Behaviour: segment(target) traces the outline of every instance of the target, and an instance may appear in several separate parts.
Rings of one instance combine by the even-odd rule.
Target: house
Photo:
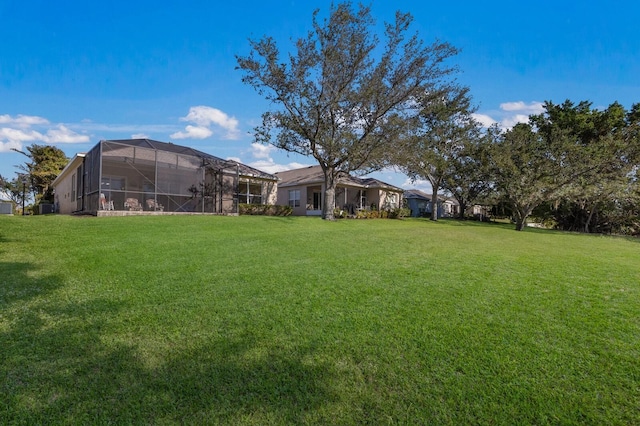
[[[293,208],[293,215],[321,216],[325,189],[323,171],[319,165],[275,173],[279,179],[277,193],[277,204],[288,205]],[[360,178],[351,176],[338,179],[335,196],[337,208],[344,210],[351,214],[359,210],[374,209],[387,209],[396,208],[401,206],[402,189],[373,178]]]
[[[422,191],[413,189],[414,190],[406,190],[403,195],[408,207],[411,211],[411,217],[419,217],[430,216],[432,211],[432,204],[431,202],[432,194],[428,194]],[[459,204],[455,199],[438,196],[438,217],[451,217],[456,216],[459,212]]]
[[[0,200],[0,215],[6,214],[7,215],[12,215],[13,213],[14,206],[13,202],[9,201]]]
[[[102,140],[88,152],[77,154],[53,182],[56,212],[67,214],[119,215],[132,214],[189,213],[232,214],[238,212],[238,203],[275,204],[277,188],[277,177],[234,161],[222,159],[188,147],[146,139],[130,139],[126,140]]]

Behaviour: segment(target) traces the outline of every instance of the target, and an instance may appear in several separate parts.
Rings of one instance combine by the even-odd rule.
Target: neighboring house
[[[12,215],[13,213],[14,206],[13,202],[9,201],[0,200],[0,214]]]
[[[274,173],[280,180],[278,184],[277,204],[293,206],[293,215],[305,216],[318,216],[322,214],[325,188],[323,171],[319,165],[304,168]],[[380,209],[389,209],[401,206],[402,189],[372,178],[361,178],[350,176],[338,180],[335,197],[336,201],[336,208],[343,210],[350,214],[355,214],[357,210]]]
[[[473,215],[476,219],[484,221],[489,219],[491,215],[491,206],[485,205],[473,205],[471,210]]]
[[[432,194],[428,194],[422,191],[413,189],[415,190],[405,190],[403,196],[407,203],[407,207],[411,210],[411,217],[421,217],[430,216],[432,211],[432,205],[431,200]],[[439,196],[437,209],[438,217],[455,217],[459,212],[459,204],[455,199]]]
[[[185,146],[145,139],[102,140],[87,153],[77,154],[53,182],[56,212],[67,214],[117,215],[147,213],[207,213],[230,214],[238,212],[238,203],[275,204],[277,189],[277,180],[275,176],[234,161],[222,159]]]

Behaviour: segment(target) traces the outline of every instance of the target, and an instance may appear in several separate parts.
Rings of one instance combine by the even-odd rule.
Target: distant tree
[[[634,115],[625,114],[624,108],[615,102],[605,111],[592,110],[590,102],[582,102],[576,105],[568,100],[559,106],[546,101],[544,114],[531,116],[528,124],[519,124],[505,133],[495,133],[495,141],[491,146],[489,158],[497,188],[511,202],[518,230],[523,229],[532,210],[543,203],[553,201],[558,205],[569,202],[581,207],[579,222],[581,230],[588,231],[599,205],[608,203],[617,193],[621,198],[628,190],[629,177],[638,163],[638,146],[636,133],[631,132],[629,122]]]
[[[464,219],[468,208],[491,193],[493,185],[487,157],[490,144],[492,139],[487,131],[483,135],[477,127],[469,136],[463,140],[462,148],[458,155],[452,158],[450,166],[450,172],[445,178],[442,185],[458,202],[460,207],[459,214],[459,219]]]
[[[34,144],[26,148],[28,152],[17,150],[13,150],[26,156],[30,161],[18,167],[29,176],[30,188],[34,194],[36,204],[43,202],[53,202],[53,192],[50,186],[51,184],[67,164],[69,160],[66,156],[63,151],[56,147],[48,145],[40,145]]]
[[[490,148],[488,157],[493,179],[497,189],[503,197],[509,200],[516,223],[516,230],[521,231],[526,226],[527,220],[535,207],[551,199],[568,181],[561,164],[555,159],[563,155],[554,153],[561,150],[562,140],[551,139],[557,146],[549,145],[550,140],[543,138],[541,134],[534,131],[531,124],[520,123],[504,133],[497,131],[492,132],[494,140]]]
[[[323,218],[332,220],[335,204],[335,190],[339,178],[353,172],[367,173],[382,168],[387,162],[387,156],[406,129],[406,117],[412,112],[410,100],[426,93],[438,98],[446,85],[443,79],[455,70],[444,66],[444,61],[458,52],[447,43],[436,42],[426,47],[417,35],[407,35],[412,19],[411,15],[398,12],[394,23],[386,24],[383,45],[373,31],[374,21],[369,7],[360,5],[355,11],[350,2],[330,6],[330,17],[320,22],[317,9],[313,15],[312,31],[295,43],[295,51],[284,61],[274,40],[270,37],[249,41],[252,49],[248,57],[237,56],[238,68],[244,72],[243,82],[250,85],[274,105],[273,109],[262,114],[262,124],[255,129],[256,141],[271,144],[286,151],[313,156],[324,172],[325,196],[323,206]]]
[[[17,174],[13,179],[9,179],[4,177],[0,175],[0,190],[1,194],[17,205],[22,205],[23,197],[25,198],[25,202],[27,201],[29,192],[26,190],[28,189],[23,186],[22,179],[29,179],[26,175]]]
[[[396,165],[414,180],[421,179],[428,180],[432,187],[431,210],[431,220],[438,220],[438,192],[443,186],[446,179],[454,173],[454,164],[463,154],[465,146],[469,140],[479,137],[479,127],[471,116],[472,111],[468,88],[459,88],[451,87],[447,93],[441,93],[440,97],[434,98],[428,93],[424,96],[415,97],[418,112],[416,119],[411,122],[413,127],[410,134],[404,138],[400,149],[394,151],[396,155]]]
[[[545,104],[546,114],[532,117],[532,121],[544,137],[550,138],[559,133],[563,134],[567,139],[566,156],[562,159],[564,168],[573,170],[574,179],[567,183],[559,195],[560,208],[556,210],[556,220],[562,229],[586,232],[599,229],[598,218],[606,218],[608,214],[602,214],[616,205],[612,201],[626,199],[629,191],[629,179],[638,160],[638,140],[631,137],[630,128],[633,118],[633,113],[628,114],[619,103],[615,102],[604,110],[591,109],[591,102],[583,101],[576,105],[566,100],[562,105],[555,105],[549,102]]]

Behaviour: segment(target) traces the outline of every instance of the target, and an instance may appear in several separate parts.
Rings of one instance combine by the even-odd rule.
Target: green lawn
[[[457,424],[640,424],[640,240],[570,234],[539,230],[513,231],[510,225],[418,220],[345,220],[328,223],[316,218],[177,216],[99,218],[89,217],[0,217],[0,424]]]

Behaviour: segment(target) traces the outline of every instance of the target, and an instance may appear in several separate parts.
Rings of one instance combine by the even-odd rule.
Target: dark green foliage
[[[561,105],[545,102],[545,113],[530,117],[529,124],[519,124],[507,132],[491,131],[494,140],[488,156],[492,169],[492,175],[499,195],[510,201],[518,230],[523,229],[529,216],[535,208],[545,204],[554,206],[556,223],[561,229],[585,232],[616,232],[626,229],[628,233],[635,228],[634,212],[638,212],[638,183],[636,175],[640,159],[640,141],[638,129],[638,106],[634,106],[628,113],[618,102],[613,104],[603,111],[592,109],[590,102],[582,102],[577,105],[567,101]]]
[[[560,105],[546,104],[546,114],[532,118],[540,133],[547,138],[561,137],[567,140],[566,154],[563,159],[563,167],[573,171],[572,178],[552,200],[555,208],[553,212],[557,227],[564,230],[605,233],[634,232],[640,219],[637,214],[640,204],[638,193],[638,184],[635,174],[640,163],[640,140],[638,136],[637,105],[628,112],[618,103],[614,103],[604,110],[592,109],[590,102],[581,102],[577,106],[568,101]]]
[[[61,149],[50,145],[40,145],[34,144],[26,148],[28,153],[21,151],[16,151],[29,158],[30,161],[19,167],[28,175],[28,188],[35,194],[35,204],[46,203],[54,203],[53,190],[50,185],[64,168],[67,164],[69,160]]]

